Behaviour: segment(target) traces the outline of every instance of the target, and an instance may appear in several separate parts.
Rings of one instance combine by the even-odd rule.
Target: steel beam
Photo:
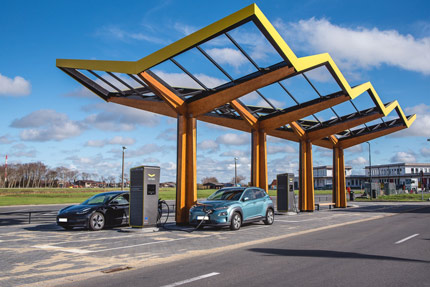
[[[357,145],[370,140],[378,138],[382,136],[390,134],[408,127],[403,123],[403,119],[399,118],[389,122],[387,122],[380,127],[374,126],[369,127],[370,131],[366,131],[355,135],[343,138],[339,140],[338,146],[344,149]],[[415,115],[408,117],[410,118],[415,116]]]
[[[338,104],[349,100],[349,97],[342,92],[338,92],[333,94],[325,96],[321,98],[316,99],[285,109],[267,116],[261,117],[260,122],[260,128],[263,128],[267,130],[274,129],[281,127],[285,125],[294,121],[297,121],[310,115],[314,114]]]
[[[307,131],[307,135],[308,139],[312,140],[312,141],[330,136],[349,129],[374,120],[383,117],[383,114],[378,111],[379,110],[374,109],[371,113],[365,114],[360,114],[358,113],[354,116],[348,115],[350,116],[341,117],[341,119],[333,123],[329,124],[324,127],[316,128]]]
[[[249,93],[283,79],[296,72],[294,69],[288,66],[285,66],[269,72],[262,73],[261,75],[257,76],[221,90],[198,99],[188,102],[188,113],[194,117],[204,114],[211,111],[216,108],[234,100]]]

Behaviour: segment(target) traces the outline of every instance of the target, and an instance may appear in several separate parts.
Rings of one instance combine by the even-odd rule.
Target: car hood
[[[203,201],[199,201],[198,203],[206,206],[206,208],[213,208],[228,207],[236,203],[237,203],[237,201],[219,200],[205,200]]]
[[[59,212],[59,214],[66,213],[73,213],[81,211],[85,209],[93,209],[98,207],[99,206],[91,205],[73,205],[62,209]]]

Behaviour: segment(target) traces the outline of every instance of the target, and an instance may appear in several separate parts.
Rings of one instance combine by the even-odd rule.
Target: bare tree
[[[203,178],[202,179],[202,184],[211,183],[218,183],[218,181],[216,177],[205,177]]]
[[[236,178],[236,182],[238,185],[241,181],[245,180],[245,176],[241,175],[238,175]],[[233,177],[231,181],[231,183],[235,183],[235,177]]]

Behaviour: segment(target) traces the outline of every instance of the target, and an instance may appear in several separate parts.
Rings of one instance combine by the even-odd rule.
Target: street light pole
[[[368,144],[369,152],[369,174],[370,190],[370,197],[371,199],[373,194],[372,185],[372,175],[371,168],[372,170],[371,159],[371,149],[370,142],[367,141],[366,143]]]
[[[121,179],[122,177],[121,182],[121,191],[123,191],[124,187],[124,158],[126,146],[125,148],[123,145],[122,150],[122,175]]]
[[[234,158],[235,164],[235,171],[234,184],[235,188],[237,185],[237,162],[238,158],[236,157]]]

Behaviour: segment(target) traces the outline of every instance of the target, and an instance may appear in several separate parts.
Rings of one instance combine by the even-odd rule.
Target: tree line
[[[106,177],[98,175],[94,173],[81,172],[61,166],[59,167],[51,168],[41,162],[34,162],[32,163],[21,163],[9,164],[7,167],[7,182],[5,176],[5,165],[0,166],[0,188],[22,188],[63,187],[67,187],[74,184],[78,180],[95,180],[97,179],[101,182],[107,184],[115,183],[115,177],[113,176]]]

